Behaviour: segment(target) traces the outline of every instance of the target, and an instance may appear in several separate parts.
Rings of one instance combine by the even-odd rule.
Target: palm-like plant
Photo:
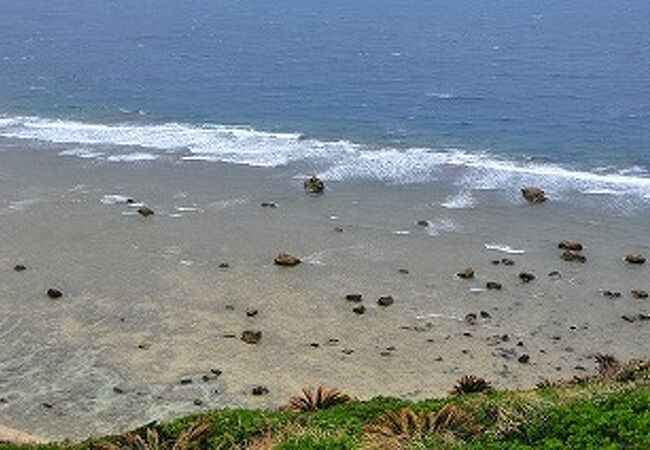
[[[118,442],[102,442],[94,445],[94,450],[198,450],[204,447],[204,442],[209,436],[212,428],[208,422],[197,422],[179,435],[176,439],[165,442],[161,439],[157,430],[153,427],[148,427],[143,431],[139,433],[127,433],[122,440]]]
[[[453,394],[459,394],[457,395],[465,394],[483,392],[491,389],[491,384],[484,379],[473,375],[466,375],[459,379],[451,392]]]
[[[355,399],[336,388],[327,388],[323,386],[315,388],[304,388],[301,394],[291,397],[284,409],[295,411],[304,412],[315,411],[324,409],[341,404],[349,403],[355,400]]]

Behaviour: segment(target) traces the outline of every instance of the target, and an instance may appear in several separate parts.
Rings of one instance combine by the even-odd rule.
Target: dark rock
[[[152,344],[148,342],[143,342],[139,344],[138,343],[138,348],[142,350],[148,350],[151,346]]]
[[[501,261],[499,260],[493,260],[490,262],[494,265],[498,265],[501,264]]]
[[[488,281],[486,284],[486,288],[489,290],[501,290],[502,288],[502,284],[497,282],[492,281]]]
[[[154,211],[150,208],[146,206],[141,206],[137,211],[139,214],[145,217],[147,217],[153,215],[154,215]]]
[[[408,269],[403,268],[399,268],[401,269],[398,269],[398,272],[402,274],[408,274],[410,273]]]
[[[537,187],[526,187],[521,189],[522,196],[530,203],[541,203],[546,201],[547,199],[545,191]]]
[[[224,269],[230,268],[230,264],[225,262],[219,264],[219,268]]]
[[[363,298],[362,294],[347,294],[345,298],[347,299],[345,300],[352,302],[357,302],[355,303],[361,302]]]
[[[580,242],[571,240],[562,240],[558,245],[559,248],[565,250],[577,251],[581,251],[583,250],[583,246]]]
[[[622,297],[622,294],[619,292],[606,290],[602,292],[602,295],[608,298],[613,299]]]
[[[466,324],[471,325],[476,325],[477,321],[477,315],[474,313],[469,313],[465,316],[464,320]]]
[[[264,386],[255,386],[252,390],[251,392],[253,396],[260,396],[265,395],[269,393],[269,390]]]
[[[488,319],[492,317],[491,316],[487,311],[480,311],[479,316],[484,319]]]
[[[248,344],[258,344],[262,337],[262,332],[258,330],[245,330],[241,335],[241,340]]]
[[[427,220],[419,220],[415,223],[419,226],[424,227],[428,227],[429,225],[429,221]]]
[[[211,374],[212,374],[217,377],[223,374],[222,370],[215,368],[211,368],[213,369],[210,369]]]
[[[647,291],[643,290],[632,290],[631,293],[632,297],[636,299],[645,299],[649,297],[649,295]]]
[[[62,297],[63,295],[62,291],[58,289],[53,288],[49,288],[47,292],[47,296],[51,299],[57,299]]]
[[[561,278],[561,273],[558,271],[551,271],[548,275],[549,277],[554,278]]]
[[[386,307],[392,305],[394,302],[394,300],[392,296],[382,296],[377,300],[377,304],[380,306]]]
[[[274,202],[262,202],[261,205],[262,207],[267,208],[277,208],[277,204]]]
[[[193,402],[194,405],[199,406],[203,405],[203,401],[199,399],[195,399]]]
[[[318,178],[315,175],[304,181],[304,188],[307,193],[312,195],[317,194],[321,194],[324,192],[325,186],[323,182]]]
[[[366,309],[364,305],[357,305],[359,306],[355,306],[352,311],[356,314],[361,315],[365,313]]]
[[[565,261],[574,261],[582,263],[586,263],[586,257],[577,251],[571,250],[565,250],[562,254],[561,258]]]
[[[338,226],[334,228],[334,231],[340,233],[342,233],[344,231],[343,227],[339,226]]]
[[[53,408],[53,404],[47,402],[43,402],[45,403],[42,403],[42,406],[47,409],[49,409]]]
[[[630,264],[643,264],[646,262],[646,258],[643,255],[639,254],[629,254],[625,256],[625,261]]]
[[[342,353],[346,355],[350,355],[354,353],[354,350],[352,349],[344,349],[343,348]]]
[[[254,317],[258,315],[258,310],[254,308],[248,308],[247,307],[246,312],[247,317]]]
[[[319,348],[320,346],[320,344],[318,343],[310,343],[310,345],[309,343],[310,347],[315,348]]]
[[[464,279],[470,279],[474,278],[475,274],[474,270],[470,267],[468,267],[457,273],[457,277]]]
[[[526,364],[529,363],[530,359],[530,356],[526,354],[524,354],[520,356],[519,355],[518,362],[522,364]]]
[[[385,357],[391,356],[391,352],[387,351],[381,351],[380,354],[380,356]]]
[[[532,281],[536,278],[534,274],[525,272],[521,272],[519,275],[520,280],[525,283],[531,282]]]
[[[186,385],[194,383],[191,377],[183,377],[182,379],[181,377],[180,384],[182,385]]]
[[[123,394],[124,392],[125,391],[121,388],[117,386],[114,386],[113,388],[113,392],[117,394]]]
[[[624,315],[623,314],[622,319],[628,322],[645,321],[646,321],[650,320],[650,314],[646,314],[640,313],[636,315]]]
[[[507,258],[502,258],[501,261],[502,264],[507,266],[511,266],[515,265],[515,264],[514,260]]]
[[[17,272],[27,271],[27,267],[24,265],[22,264],[18,264],[14,266],[13,270]]]
[[[301,263],[300,259],[288,253],[283,252],[278,255],[274,260],[274,264],[281,266],[290,267],[295,266]]]

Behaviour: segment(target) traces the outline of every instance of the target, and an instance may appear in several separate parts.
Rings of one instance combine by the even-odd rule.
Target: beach
[[[549,201],[535,206],[521,198],[520,186],[464,190],[443,180],[458,169],[442,167],[441,183],[389,183],[364,179],[340,180],[327,175],[324,195],[306,196],[302,184],[310,168],[293,165],[270,167],[171,159],[123,163],[61,155],[42,144],[6,139],[0,151],[0,258],[3,313],[0,322],[0,424],[50,439],[75,439],[127,430],[147,423],[207,409],[237,407],[277,408],[304,386],[330,385],[363,399],[381,395],[418,399],[445,394],[462,374],[482,376],[497,386],[530,387],[546,379],[567,378],[594,370],[594,353],[608,353],[623,359],[647,357],[648,321],[622,319],[650,313],[650,301],[631,297],[631,290],[650,290],[647,265],[630,265],[623,258],[630,253],[650,254],[650,237],[647,232],[648,209],[639,197],[584,194],[571,196],[548,188]],[[582,242],[586,263],[562,261],[558,243],[566,238]],[[303,261],[293,268],[272,264],[279,252],[289,252]],[[244,331],[262,331],[260,342],[249,344],[239,338]],[[156,213],[146,218],[136,212],[141,201]],[[476,272],[471,280],[455,275],[468,266]],[[378,298],[390,296],[395,300],[388,307],[377,304]],[[45,292],[58,288],[64,296],[52,300]],[[525,284],[518,274],[531,272],[536,278]],[[348,294],[362,294],[360,304],[345,299]],[[486,290],[489,281],[501,283],[502,290]],[[253,396],[254,387],[265,387],[269,392]],[[363,315],[352,311],[361,304],[365,306]]]

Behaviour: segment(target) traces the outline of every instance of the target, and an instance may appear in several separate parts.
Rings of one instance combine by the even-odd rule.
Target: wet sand
[[[75,438],[114,432],[212,407],[278,407],[302,387],[320,384],[338,387],[361,398],[383,395],[420,398],[445,394],[460,376],[473,373],[504,387],[526,387],[548,378],[567,378],[593,369],[595,352],[610,353],[622,359],[649,357],[650,322],[624,322],[621,315],[650,313],[650,300],[632,299],[630,289],[650,290],[649,265],[630,266],[621,259],[630,251],[650,255],[649,213],[642,209],[597,208],[599,199],[553,201],[533,207],[519,198],[517,185],[509,193],[486,191],[473,193],[478,203],[471,209],[445,209],[439,205],[458,190],[449,185],[388,186],[370,182],[329,183],[325,196],[306,197],[295,168],[269,170],[229,165],[162,161],[128,165],[59,157],[53,152],[26,150],[18,144],[0,150],[0,392],[0,424],[52,439]],[[126,204],[101,204],[106,194],[119,194],[145,201],[157,214],[144,219]],[[577,239],[585,245],[586,264],[561,261],[560,239]],[[279,251],[288,251],[304,259],[298,267],[280,268],[271,263]],[[355,314],[345,295],[363,293],[366,314]],[[262,330],[262,340],[253,346],[238,338],[246,329]],[[525,253],[509,254],[485,248],[485,244],[508,245]],[[454,274],[469,265],[477,272],[473,280],[461,280]],[[390,307],[379,307],[375,300],[388,294],[396,300]],[[64,297],[54,300],[45,296],[51,286],[63,290]],[[523,271],[535,273],[535,281],[522,284],[517,275]],[[260,384],[270,389],[268,395],[251,396],[251,389]],[[504,284],[501,291],[484,290],[487,280]],[[438,235],[417,223],[426,219],[439,228]],[[490,262],[503,257],[515,260],[513,267]],[[621,291],[621,298],[605,298],[602,290]],[[463,321],[470,312],[479,316],[475,326]],[[261,202],[277,202],[277,208],[262,208]],[[258,309],[257,316],[247,317],[246,308]],[[27,271],[14,272],[15,264],[25,264]],[[528,364],[517,361],[523,354],[530,357]],[[562,277],[547,276],[557,270]]]

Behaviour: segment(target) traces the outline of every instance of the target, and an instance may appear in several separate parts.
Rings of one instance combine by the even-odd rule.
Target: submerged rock
[[[362,294],[347,294],[345,298],[346,298],[347,301],[358,303],[362,301],[363,297]]]
[[[646,258],[643,255],[639,254],[629,254],[625,256],[625,261],[630,264],[643,264],[646,262]]]
[[[649,295],[647,291],[643,290],[632,290],[631,293],[632,297],[636,299],[645,299],[649,297]]]
[[[153,215],[154,215],[154,211],[150,208],[146,206],[141,206],[137,211],[139,214],[145,217],[147,217]]]
[[[501,260],[501,264],[508,266],[512,266],[515,265],[515,261],[511,259],[507,258],[502,258]]]
[[[469,279],[474,278],[475,274],[475,273],[473,269],[474,268],[468,267],[461,271],[456,274],[459,278],[465,279]]]
[[[394,302],[394,300],[392,296],[382,296],[377,300],[377,304],[380,306],[386,307],[392,305]]]
[[[263,202],[262,201],[261,206],[265,208],[271,208],[273,209],[277,208],[277,204],[274,202]]]
[[[262,337],[262,332],[258,330],[245,330],[241,335],[241,340],[246,343],[249,344],[258,344]]]
[[[577,251],[573,250],[565,250],[562,254],[561,258],[565,261],[574,261],[582,263],[586,263],[586,257]]]
[[[519,275],[520,280],[525,283],[531,282],[532,281],[536,278],[534,274],[526,272],[521,272]]]
[[[545,191],[537,187],[532,186],[526,187],[521,189],[522,196],[531,203],[541,203],[546,201],[547,199]]]
[[[325,187],[324,182],[319,179],[315,175],[304,181],[304,188],[307,193],[312,195],[317,194],[323,194]]]
[[[27,267],[24,265],[22,264],[18,264],[14,266],[13,270],[17,272],[27,271]]]
[[[52,299],[57,299],[62,297],[63,296],[63,292],[61,290],[53,288],[49,288],[47,292],[47,296]]]
[[[281,266],[290,267],[295,266],[301,263],[300,259],[288,253],[283,252],[278,255],[274,260],[274,264]]]
[[[427,220],[418,220],[416,223],[416,225],[423,227],[428,227],[429,225],[429,221]]]
[[[492,281],[488,281],[486,284],[486,288],[489,290],[501,290],[502,288],[502,284],[497,282]]]
[[[465,323],[469,325],[476,325],[477,321],[477,315],[474,313],[469,313],[465,316],[464,321]]]
[[[353,307],[353,312],[356,314],[360,315],[364,314],[366,310],[365,306],[361,305],[360,305]]]
[[[251,392],[253,396],[260,396],[268,394],[269,392],[268,388],[267,388],[264,386],[255,386],[252,390]]]
[[[581,251],[583,250],[583,246],[580,242],[571,240],[562,240],[557,246],[561,249],[575,251]]]
[[[622,297],[622,294],[620,292],[607,290],[605,291],[603,291],[602,295],[606,297],[611,299],[618,298]]]

